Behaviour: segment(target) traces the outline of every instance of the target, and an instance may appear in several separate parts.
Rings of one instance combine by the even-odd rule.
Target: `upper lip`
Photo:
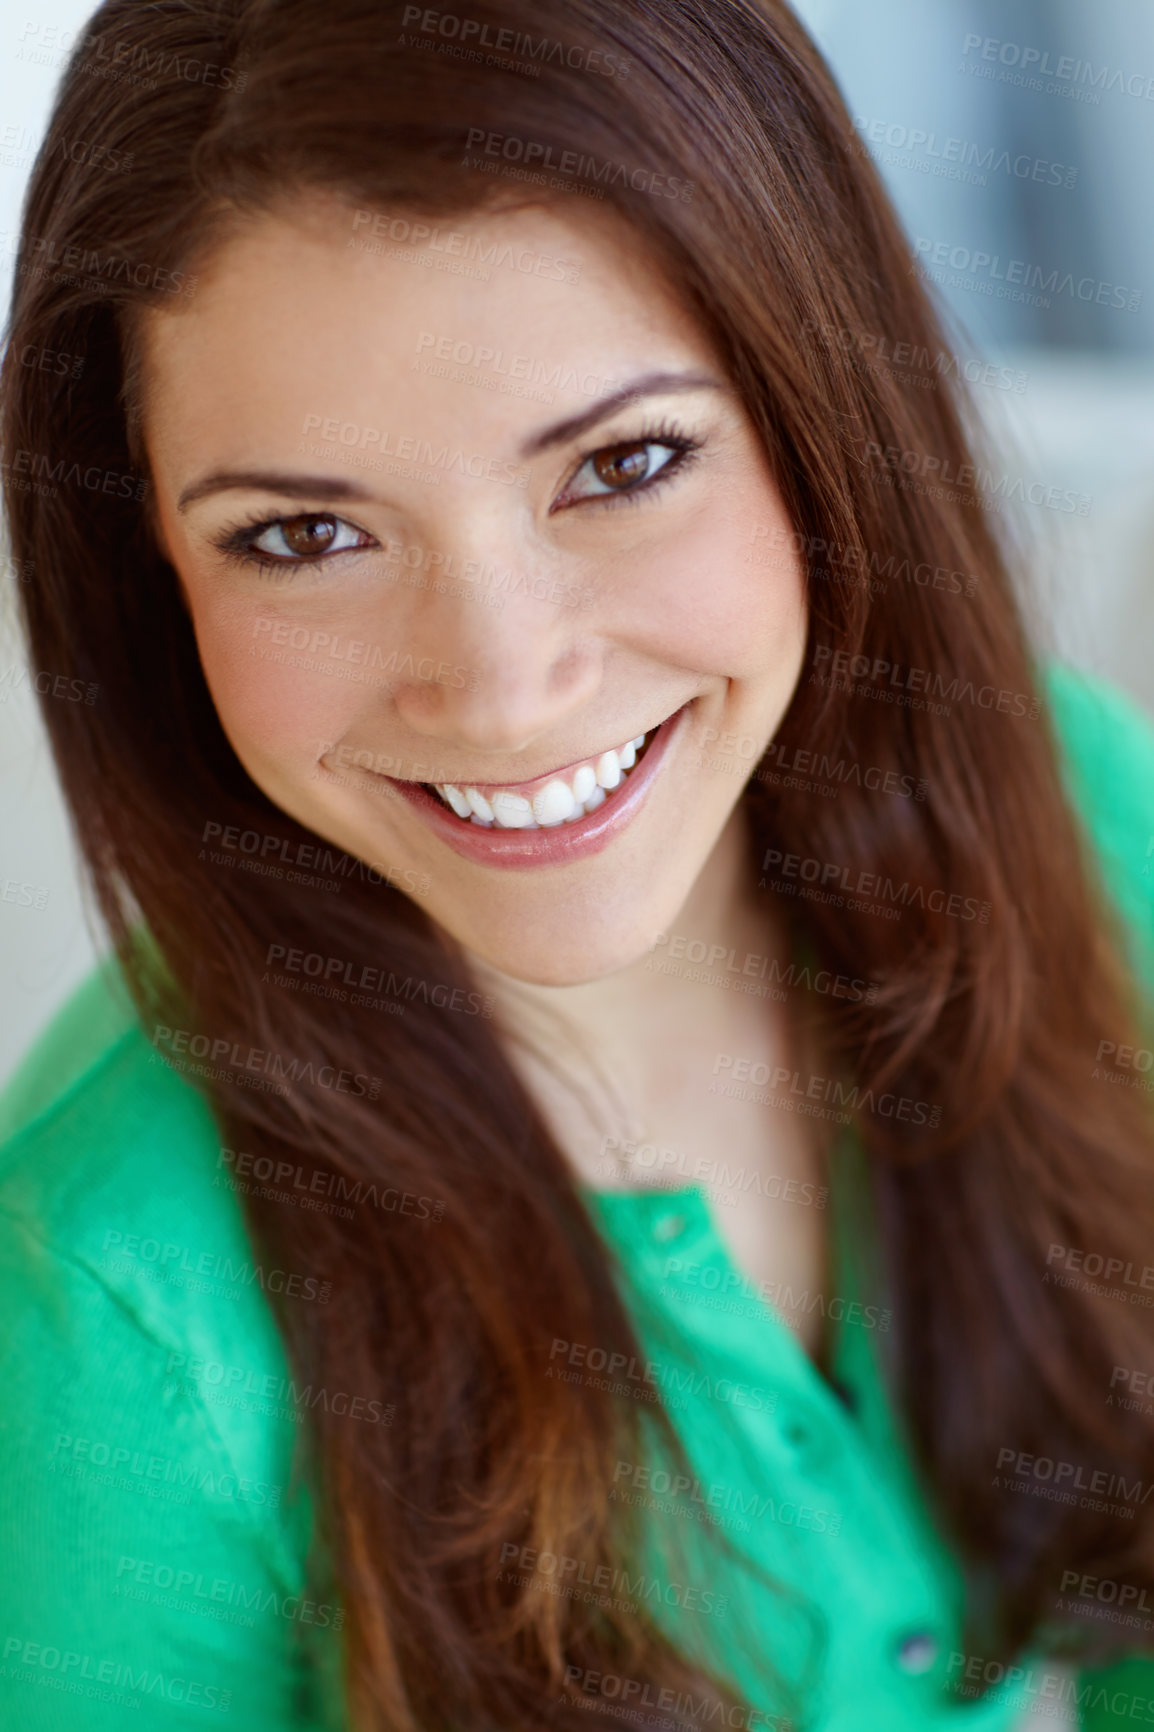
[[[662,721],[645,728],[638,728],[631,734],[619,736],[615,745],[610,747],[601,746],[589,752],[577,756],[558,767],[530,775],[520,774],[501,780],[483,781],[475,777],[443,775],[435,779],[438,784],[463,788],[470,787],[482,793],[489,789],[511,788],[556,777],[565,779],[581,764],[598,758],[607,750],[615,750],[621,745],[643,734],[647,735],[670,717],[666,716]]]

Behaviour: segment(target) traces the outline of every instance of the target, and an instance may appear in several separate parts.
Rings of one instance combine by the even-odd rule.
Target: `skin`
[[[615,1133],[813,1183],[822,1176],[806,1120],[708,1092],[712,1059],[722,1051],[776,1064],[795,1057],[796,1039],[779,1005],[655,972],[647,966],[657,934],[674,933],[784,957],[787,947],[757,892],[739,793],[787,708],[803,662],[806,622],[803,572],[792,554],[750,556],[756,544],[787,547],[791,525],[751,422],[702,334],[611,210],[527,207],[452,221],[450,229],[581,262],[580,284],[493,268],[488,283],[350,247],[351,210],[314,194],[244,224],[202,268],[190,303],[143,314],[143,428],[155,489],[155,531],[180,580],[209,687],[227,737],[253,780],[280,806],[335,846],[428,885],[421,904],[468,951],[480,983],[497,998],[519,1064],[580,1176],[604,1184],[606,1117]],[[688,702],[690,718],[628,830],[592,858],[525,871],[500,870],[456,856],[382,777],[349,762],[363,751],[395,777],[459,784],[520,782],[601,752],[653,727]],[[822,1259],[816,1211],[752,1202],[717,1212],[735,1255],[754,1278],[813,1280]],[[369,428],[513,465],[524,486],[461,471],[357,466],[340,442],[316,450],[316,417]],[[536,358],[565,378],[549,403],[420,370],[422,333]],[[216,543],[241,523],[334,516],[321,530],[349,545],[313,568],[263,570],[228,559]],[[506,597],[503,607],[399,581],[387,543],[442,553],[453,574],[471,559],[548,582]],[[365,684],[336,676],[340,661],[309,669],[267,656],[277,627],[363,640],[408,663]],[[590,410],[615,385],[655,373],[713,381],[623,404],[590,429],[526,454],[533,437]],[[648,438],[648,478],[667,468],[668,478],[623,497],[597,479],[592,454]],[[317,478],[302,497],[250,484],[181,499],[211,476],[242,471]],[[569,1031],[535,1058],[516,1037],[541,1033],[559,1009]],[[574,1111],[574,1096],[612,1065],[609,1104]],[[658,436],[672,426],[701,447],[679,467]],[[301,525],[260,537],[267,558],[301,545]],[[718,756],[725,734],[743,741],[739,755]],[[597,396],[580,387],[590,376],[610,384]],[[580,607],[547,597],[584,594]]]

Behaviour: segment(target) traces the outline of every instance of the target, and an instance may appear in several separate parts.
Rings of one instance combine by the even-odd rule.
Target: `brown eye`
[[[688,462],[700,447],[698,443],[681,435],[651,436],[618,443],[598,449],[586,457],[566,487],[550,507],[551,512],[600,498],[604,501],[617,494],[623,499],[647,494],[652,484],[667,473],[671,476]]]
[[[612,446],[595,454],[591,460],[595,473],[603,483],[614,489],[625,488],[646,478],[649,467],[649,446],[646,442]]]
[[[266,521],[263,525],[240,525],[222,535],[215,543],[226,558],[257,567],[264,573],[276,567],[288,575],[297,568],[330,566],[330,556],[349,551],[361,550],[379,546],[372,537],[346,520],[329,513],[311,512]]]
[[[278,526],[284,543],[291,553],[302,556],[313,556],[328,551],[336,537],[337,519],[327,516],[304,515],[283,520]]]

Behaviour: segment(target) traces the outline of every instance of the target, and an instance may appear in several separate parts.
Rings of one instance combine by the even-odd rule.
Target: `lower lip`
[[[671,745],[689,714],[688,704],[659,726],[637,766],[597,810],[574,822],[531,829],[488,828],[460,820],[417,783],[387,778],[424,820],[431,830],[460,856],[480,864],[519,869],[575,862],[600,852],[621,834],[639,811]]]

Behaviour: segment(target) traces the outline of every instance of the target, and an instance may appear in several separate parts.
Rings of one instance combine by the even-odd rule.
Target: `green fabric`
[[[289,1473],[301,1415],[264,1289],[306,1274],[256,1265],[211,1117],[197,1093],[155,1053],[107,965],[76,993],[35,1046],[0,1102],[0,1523],[7,1563],[0,1575],[0,1725],[105,1732],[130,1724],[171,1732],[219,1719],[266,1732],[330,1732],[342,1726],[340,1609],[304,1594],[313,1507]],[[655,1447],[644,1463],[619,1464],[613,1495],[632,1500],[645,1531],[638,1572],[609,1590],[649,1604],[683,1646],[722,1657],[757,1705],[774,1708],[766,1667],[799,1692],[818,1732],[1008,1732],[1028,1700],[1044,1708],[1058,1689],[1042,1658],[1031,1659],[1033,1696],[1005,1691],[975,1703],[959,1690],[961,1577],[917,1485],[875,1366],[889,1323],[884,1311],[843,1308],[828,1383],[726,1253],[706,1191],[694,1184],[672,1191],[587,1194],[617,1263],[649,1364],[614,1372],[642,1399],[660,1387],[686,1445],[696,1484],[672,1494]],[[1105,884],[1131,926],[1136,962],[1154,994],[1154,729],[1129,702],[1100,684],[1055,668],[1047,676],[1071,792],[1097,848]],[[1095,1732],[1154,1721],[1154,1662],[1131,1662],[1078,1682],[1083,1726]],[[854,1293],[854,1147],[845,1138],[836,1152],[830,1199],[836,1295]],[[717,1527],[737,1546],[739,1560],[725,1565],[710,1554],[707,1537]],[[599,1375],[595,1355],[564,1356],[558,1375]],[[681,1557],[668,1554],[661,1530],[681,1535]]]

